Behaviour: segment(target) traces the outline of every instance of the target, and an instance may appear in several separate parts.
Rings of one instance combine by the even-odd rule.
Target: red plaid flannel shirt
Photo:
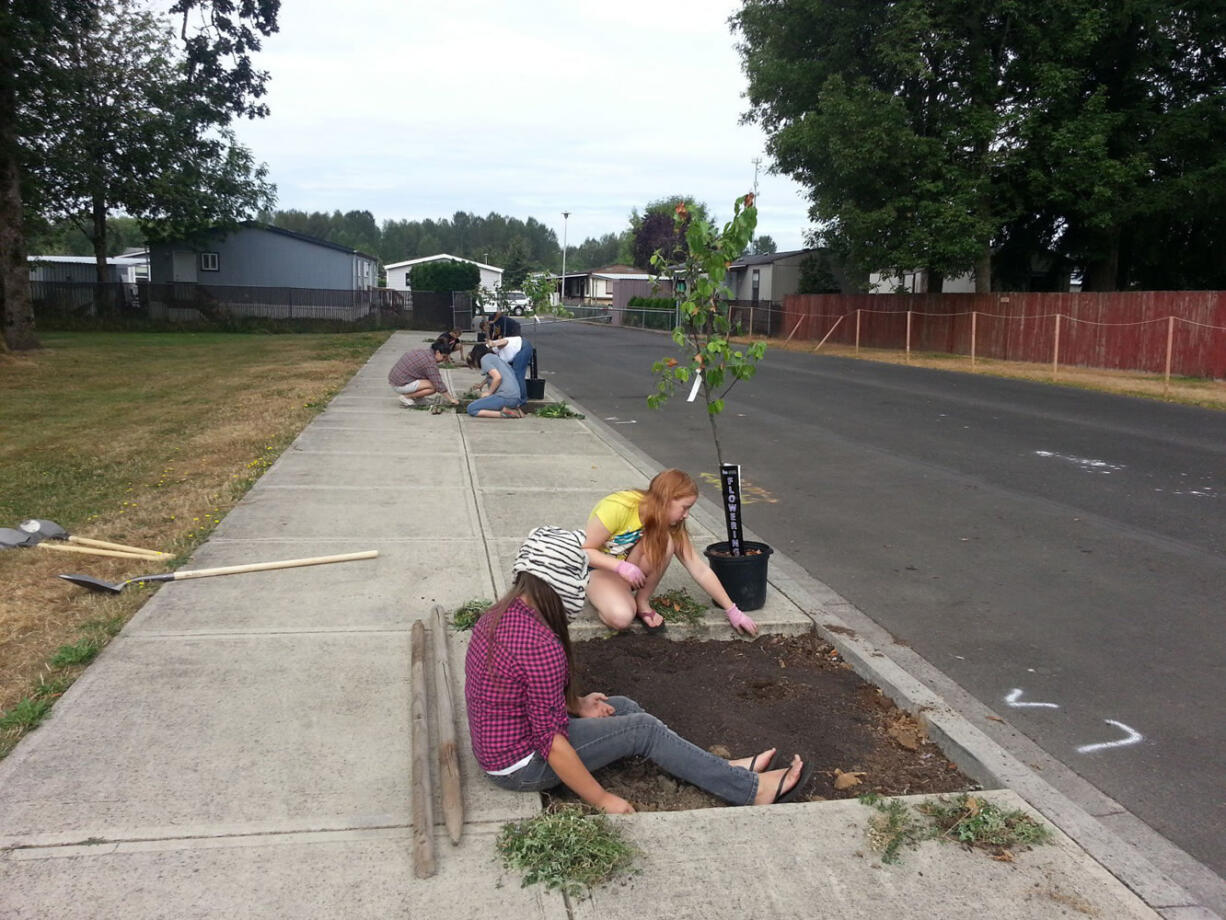
[[[430,348],[412,350],[404,353],[390,371],[388,377],[389,384],[394,387],[404,386],[413,380],[428,379],[439,393],[447,393],[447,388],[442,379],[437,362]]]
[[[465,693],[473,751],[480,766],[487,771],[503,770],[534,752],[547,760],[555,733],[568,738],[568,718],[564,691],[569,675],[564,649],[556,636],[521,599],[514,600],[504,612],[491,644],[488,612],[475,626],[465,661]]]

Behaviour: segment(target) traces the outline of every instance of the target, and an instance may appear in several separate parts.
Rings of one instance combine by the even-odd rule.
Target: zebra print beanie
[[[514,573],[527,572],[544,580],[556,591],[569,618],[573,619],[583,607],[589,578],[588,559],[582,547],[584,532],[565,530],[545,525],[532,530],[518,552],[513,568]]]

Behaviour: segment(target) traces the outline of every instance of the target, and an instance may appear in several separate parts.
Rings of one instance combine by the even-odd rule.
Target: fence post
[[[1168,328],[1163,395],[1164,399],[1168,398],[1172,357],[1173,341],[1174,315],[1168,316]]]
[[[288,315],[287,318],[292,320],[293,316],[293,300],[292,302],[293,289],[289,288],[287,292]]]
[[[974,368],[976,364],[976,345],[977,323],[977,315],[976,311],[972,311],[972,323],[970,349],[971,366]]]
[[[1060,337],[1060,324],[1061,314],[1057,313],[1055,317],[1053,354],[1053,381],[1058,380],[1058,361]]]
[[[911,356],[911,343],[912,321],[912,312],[909,308],[907,312],[906,339],[906,361],[910,364]]]
[[[748,333],[751,337],[754,333],[754,307],[751,303],[750,309]]]
[[[857,309],[856,314],[855,343],[855,352],[858,356],[860,349],[861,312],[861,309]]]

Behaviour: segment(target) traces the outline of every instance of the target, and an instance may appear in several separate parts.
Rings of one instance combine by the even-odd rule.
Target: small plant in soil
[[[534,414],[541,417],[561,419],[568,418],[584,419],[585,415],[577,412],[570,407],[564,402],[548,403],[540,407],[535,410]]]
[[[465,631],[471,630],[484,612],[493,606],[493,602],[486,599],[474,599],[465,603],[454,611],[452,615],[452,625],[456,630]]]
[[[590,813],[582,807],[570,805],[556,808],[529,819],[504,824],[496,841],[496,847],[506,867],[523,872],[523,887],[540,882],[549,890],[560,889],[569,896],[580,896],[584,890],[604,883],[629,871],[638,851],[604,815]]]
[[[870,846],[881,853],[882,862],[888,864],[899,863],[903,846],[913,847],[932,836],[931,830],[925,823],[920,821],[902,800],[893,798],[885,799],[875,794],[867,794],[860,797],[859,801],[876,809],[878,813],[869,819],[867,832]]]
[[[707,607],[696,600],[684,589],[675,589],[653,596],[650,600],[651,606],[668,622],[684,623],[688,625],[696,625],[701,623]]]

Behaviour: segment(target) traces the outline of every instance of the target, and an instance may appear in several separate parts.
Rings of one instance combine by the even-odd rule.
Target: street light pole
[[[564,307],[564,296],[566,273],[567,235],[567,222],[570,212],[564,211],[562,215],[564,219],[564,238],[562,256],[562,273],[559,297],[559,307]]]

